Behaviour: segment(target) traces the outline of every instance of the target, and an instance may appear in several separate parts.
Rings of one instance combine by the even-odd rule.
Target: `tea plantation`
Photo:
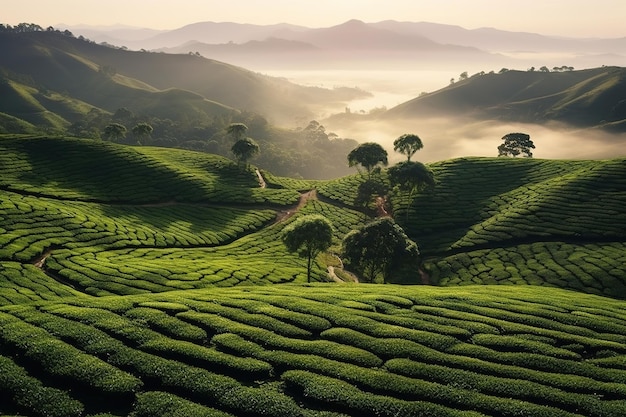
[[[417,194],[412,201],[395,189],[388,202],[396,220],[419,245],[424,259],[423,272],[432,286],[333,283],[327,267],[340,271],[339,248],[343,236],[372,217],[355,204],[361,177],[356,175],[329,181],[296,180],[263,173],[268,187],[260,187],[256,173],[221,157],[194,152],[145,147],[129,147],[87,140],[38,137],[0,138],[0,415],[25,416],[550,416],[625,416],[626,408],[626,210],[626,160],[564,161],[464,158],[431,164],[437,183],[435,189]],[[281,229],[298,215],[321,213],[333,223],[335,236],[330,252],[315,259],[312,284],[306,284],[306,260],[288,252],[280,240]],[[418,276],[402,284],[420,284],[424,279]]]

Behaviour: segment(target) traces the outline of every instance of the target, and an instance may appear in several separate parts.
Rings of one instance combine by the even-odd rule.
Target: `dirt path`
[[[43,266],[46,260],[52,253],[56,248],[50,248],[46,249],[43,253],[31,261],[31,263],[35,266],[40,269],[43,269]]]
[[[335,271],[336,267],[332,266],[328,266],[328,274],[331,279],[335,282],[340,283],[359,283],[358,277],[357,277],[353,274],[343,269],[343,267],[339,268],[344,272],[342,273],[346,275],[351,279],[347,280],[343,280],[338,276],[337,275]]]
[[[328,266],[328,272],[330,279],[335,282],[342,283],[348,283],[346,282],[355,283],[359,283],[358,277],[350,272],[344,269],[343,263],[340,257],[334,254],[332,255],[337,259],[341,266],[336,267],[332,266]],[[342,270],[343,274],[349,277],[348,281],[341,279],[335,272],[336,268]]]
[[[276,219],[274,223],[279,223],[284,221],[288,219],[298,212],[300,209],[306,205],[308,201],[317,199],[317,191],[314,189],[304,193],[302,193],[298,202],[297,205],[291,207],[287,210],[283,210],[278,213]]]
[[[258,168],[254,170],[255,171],[259,181],[259,184],[260,188],[266,188],[267,186],[266,182],[263,177],[261,173]]]
[[[390,213],[385,209],[386,202],[385,198],[379,196],[379,197],[376,198],[376,205],[377,217],[392,217]]]

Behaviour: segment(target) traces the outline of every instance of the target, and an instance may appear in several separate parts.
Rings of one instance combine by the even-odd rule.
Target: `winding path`
[[[282,210],[278,212],[276,219],[274,223],[275,224],[282,222],[288,219],[294,215],[311,200],[317,200],[317,190],[313,189],[301,194],[299,201],[295,206],[293,206],[286,210]]]

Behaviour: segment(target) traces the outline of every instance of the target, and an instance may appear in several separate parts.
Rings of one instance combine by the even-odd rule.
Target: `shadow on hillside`
[[[114,146],[106,143],[89,140],[40,138],[16,141],[16,147],[27,156],[30,166],[30,171],[21,174],[18,180],[30,186],[30,191],[63,198],[106,203],[141,203],[169,201],[175,198],[199,198],[206,192],[198,183],[187,179],[170,169],[128,147]]]
[[[208,163],[203,166],[209,178],[203,178],[190,172],[174,169],[162,163],[157,159],[139,152],[135,148],[128,146],[119,146],[97,141],[74,139],[33,138],[16,140],[15,148],[26,156],[30,165],[30,170],[19,175],[18,181],[29,185],[30,191],[65,198],[106,203],[132,203],[136,204],[161,203],[175,200],[181,202],[208,202],[219,203],[224,201],[211,201],[216,189],[222,191],[224,200],[236,202],[248,202],[252,192],[246,189],[258,186],[253,171],[243,171],[230,161],[219,163]],[[238,188],[232,197],[226,192],[232,188]]]
[[[257,178],[253,171],[244,171],[229,160],[189,162],[190,169],[186,171],[186,161],[175,161],[180,167],[166,164],[150,155],[139,152],[134,147],[114,145],[98,141],[74,139],[35,138],[15,140],[15,149],[26,157],[31,169],[18,174],[14,189],[24,189],[27,193],[54,198],[99,203],[97,211],[113,219],[123,217],[130,221],[164,230],[175,222],[188,223],[191,232],[198,233],[215,228],[217,222],[211,221],[209,208],[224,205],[239,207],[249,206],[254,202],[253,188],[258,186]],[[239,223],[238,216],[230,214],[219,226],[224,227]],[[198,167],[200,172],[206,172],[206,176],[198,173]]]
[[[404,227],[420,246],[424,253],[444,250],[465,235],[470,227],[483,219],[485,210],[496,210],[497,196],[511,191],[532,181],[532,174],[541,162],[537,160],[504,158],[500,159],[488,158],[459,158],[431,166],[434,170],[437,184],[431,193],[417,195],[411,206],[411,220]],[[402,223],[402,215],[398,220]]]

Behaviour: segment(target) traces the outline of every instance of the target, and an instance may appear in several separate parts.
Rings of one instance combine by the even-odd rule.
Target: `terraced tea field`
[[[390,204],[397,222],[418,242],[424,257],[423,269],[431,283],[449,287],[333,283],[327,266],[342,267],[336,255],[344,235],[370,218],[354,201],[363,178],[357,175],[329,181],[294,180],[263,173],[267,187],[261,187],[254,169],[242,170],[227,159],[201,153],[144,147],[128,147],[86,140],[51,138],[0,138],[0,415],[57,416],[482,416],[626,416],[626,170],[626,161],[561,161],[466,158],[431,164],[438,186],[408,202],[399,192],[391,195]],[[307,286],[305,260],[287,252],[279,237],[284,226],[301,214],[321,213],[333,223],[335,234],[330,252],[315,259],[312,284]]]
[[[425,259],[425,267],[433,281],[441,285],[510,284],[554,286],[626,299],[626,172],[626,159],[602,161],[565,161],[498,158],[462,158],[430,165],[438,182],[434,190],[417,195],[410,203],[398,192],[392,198],[396,220],[419,245]],[[359,182],[358,177],[346,177],[320,185],[320,194],[341,204],[353,204]]]
[[[459,289],[430,287],[294,285],[221,289],[96,298],[77,297],[0,308],[0,391],[5,399],[0,405],[0,413],[55,416],[105,415],[316,416],[423,416],[620,416],[626,413],[626,317],[625,302],[539,287],[511,287],[477,286]]]

